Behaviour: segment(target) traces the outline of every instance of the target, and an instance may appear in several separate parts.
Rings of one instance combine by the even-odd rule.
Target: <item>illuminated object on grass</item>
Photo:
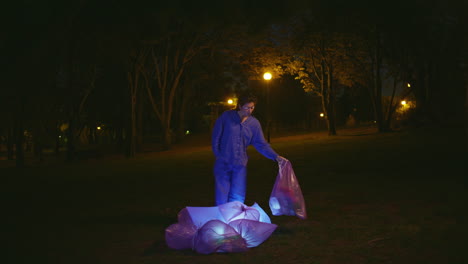
[[[271,223],[270,218],[260,206],[256,203],[250,207],[238,201],[228,203],[213,207],[187,207],[181,210],[178,215],[178,223],[172,225],[166,228],[165,235],[167,244],[170,248],[179,250],[192,249],[201,254],[208,254],[216,252],[241,252],[257,246],[265,241],[278,226]]]

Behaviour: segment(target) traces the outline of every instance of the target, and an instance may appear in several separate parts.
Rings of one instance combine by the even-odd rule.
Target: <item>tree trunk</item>
[[[466,98],[465,105],[465,120],[466,138],[466,146],[468,151],[468,76],[466,76],[465,79],[466,95],[465,93]]]
[[[382,95],[382,91],[381,68],[381,64],[382,60],[380,50],[380,34],[376,34],[376,39],[374,53],[374,60],[375,64],[374,71],[374,83],[373,83],[375,106],[375,116],[378,126],[378,132],[384,132],[386,131],[384,123],[385,123],[383,115]]]
[[[125,132],[124,134],[125,129],[124,126],[124,122],[123,120],[119,120],[117,129],[116,134],[116,143],[118,147],[119,147],[123,154],[126,154],[125,137]],[[123,117],[124,115],[122,114],[121,113],[121,119],[125,118]]]
[[[23,118],[23,114],[21,109],[20,111],[20,118],[18,118],[16,128],[16,135],[15,139],[16,139],[15,145],[16,151],[16,167],[19,168],[23,168],[25,164],[24,147],[24,135]]]
[[[8,128],[7,141],[7,156],[8,160],[13,160],[14,158],[14,141],[15,143],[14,134],[14,129],[12,128]]]
[[[169,126],[165,126],[164,128],[163,126],[162,143],[162,149],[165,150],[169,150],[172,143],[172,135],[171,130]]]
[[[69,162],[73,161],[75,158],[76,147],[75,146],[75,122],[74,118],[70,118],[69,122],[69,126],[67,132],[67,156],[66,160]]]
[[[60,140],[59,136],[60,134],[59,129],[56,125],[55,132],[55,156],[58,157],[60,152],[60,145],[61,147]]]
[[[40,124],[36,124],[36,126],[33,132],[33,144],[34,156],[41,162],[45,161],[44,160],[43,153],[43,146],[44,136],[45,136],[41,129],[41,128]]]
[[[183,140],[185,136],[185,115],[186,117],[185,111],[186,111],[184,106],[181,106],[180,112],[178,116],[179,116],[178,124],[175,137],[176,137],[175,140],[176,143],[180,143],[184,141]]]
[[[329,125],[328,123],[329,130],[328,132],[329,136],[334,136],[337,134],[336,129],[336,112],[335,110],[336,106],[335,93],[336,95],[334,86],[332,82],[333,78],[333,69],[329,68],[328,69],[327,81],[328,89],[328,98],[329,96],[328,103],[328,119]]]
[[[428,90],[429,89],[427,67],[426,63],[422,62],[418,67],[417,72],[417,76],[415,81],[415,85],[412,85],[413,90],[416,98],[416,102],[417,108],[416,106],[417,125],[421,125],[425,123],[430,118],[428,100],[427,96],[429,95]]]
[[[138,90],[138,97],[136,107],[136,112],[135,116],[136,120],[136,147],[135,146],[136,151],[141,151],[141,150],[143,143],[143,133],[144,135],[143,123],[144,103],[142,99],[144,97],[140,94],[143,90],[139,89]]]
[[[325,118],[327,127],[327,131],[330,131],[330,126],[328,114],[329,109],[328,108],[328,96],[327,89],[325,89],[325,81],[324,64],[322,60],[322,70],[320,73],[320,87],[321,91],[320,91],[322,106],[322,110],[325,115]]]
[[[393,105],[395,104],[393,103],[396,91],[396,84],[397,82],[395,78],[394,77],[393,84],[392,96],[391,96],[387,111],[387,116],[385,122],[385,127],[387,130],[391,130],[392,125],[391,122],[393,115],[394,112],[396,108],[397,104]]]
[[[136,95],[132,95],[131,98],[131,107],[130,134],[129,144],[128,157],[135,157],[136,153],[137,136],[136,119]]]
[[[176,134],[176,142],[180,143],[181,142],[182,142],[185,136],[185,131],[186,127],[185,126],[186,116],[187,106],[189,103],[189,99],[191,95],[192,87],[186,84],[183,90],[178,98],[180,99],[179,113],[178,116],[178,124]]]
[[[133,76],[130,70],[127,74],[127,77],[129,86],[130,98],[130,126],[129,133],[128,146],[127,157],[135,157],[136,153],[137,143],[137,112],[136,114],[137,108],[137,98],[140,72],[139,67],[141,66],[137,63],[141,63],[138,61],[136,61],[133,69],[134,73]]]
[[[25,166],[24,140],[24,122],[25,112],[26,100],[24,96],[20,96],[20,98],[18,107],[18,113],[15,126],[15,144],[16,154],[16,166],[17,168],[21,168]]]
[[[69,126],[67,132],[67,150],[66,161],[70,162],[74,160],[75,156],[75,140],[74,136],[75,130],[75,122],[74,117],[75,119],[74,104],[74,99],[72,96],[69,100]],[[70,27],[68,43],[68,49],[67,68],[69,76],[68,77],[68,90],[70,94],[75,94],[73,93],[74,85],[74,78],[73,80],[74,74],[73,70],[74,62],[74,42],[73,26],[71,23]]]
[[[329,105],[327,117],[328,127],[328,134],[329,136],[333,136],[337,135],[336,126],[336,116],[335,105],[333,101],[329,103]],[[333,100],[331,97],[330,100]]]

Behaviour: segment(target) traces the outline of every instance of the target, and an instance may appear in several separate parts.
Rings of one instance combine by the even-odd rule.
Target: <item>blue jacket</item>
[[[236,110],[229,110],[222,113],[215,123],[212,134],[212,150],[217,159],[223,160],[234,165],[241,165],[246,166],[248,161],[247,148],[249,145],[253,145],[256,149],[256,150],[269,159],[275,160],[278,155],[270,146],[264,138],[261,126],[258,120],[252,116],[248,117],[242,124],[239,116]]]

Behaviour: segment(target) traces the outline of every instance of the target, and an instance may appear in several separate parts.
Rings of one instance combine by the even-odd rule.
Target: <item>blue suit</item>
[[[252,116],[249,117],[242,123],[239,115],[236,110],[230,110],[225,112],[216,120],[212,134],[212,149],[216,159],[214,167],[215,185],[215,193],[216,205],[224,204],[228,202],[237,201],[244,203],[246,191],[246,167],[248,160],[247,147],[252,144],[261,154],[270,159],[275,160],[278,155],[270,146],[264,138],[261,126],[258,120]]]

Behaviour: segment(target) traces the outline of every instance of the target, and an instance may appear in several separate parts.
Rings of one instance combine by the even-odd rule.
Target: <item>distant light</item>
[[[227,104],[233,104],[233,100],[231,99],[230,98],[227,102],[229,103]]]
[[[63,136],[60,135],[57,137],[61,138]]]
[[[271,80],[272,76],[273,75],[269,72],[265,72],[267,73],[264,73],[263,78],[266,80]]]
[[[189,135],[190,133],[190,131],[188,130],[186,130],[185,135]]]
[[[99,126],[98,125],[97,130],[101,130],[101,127]]]
[[[320,117],[324,117],[324,113],[320,113]]]
[[[408,103],[404,100],[402,100],[401,103],[402,105],[406,105]]]
[[[411,84],[409,83],[407,83],[407,87],[411,87]]]

